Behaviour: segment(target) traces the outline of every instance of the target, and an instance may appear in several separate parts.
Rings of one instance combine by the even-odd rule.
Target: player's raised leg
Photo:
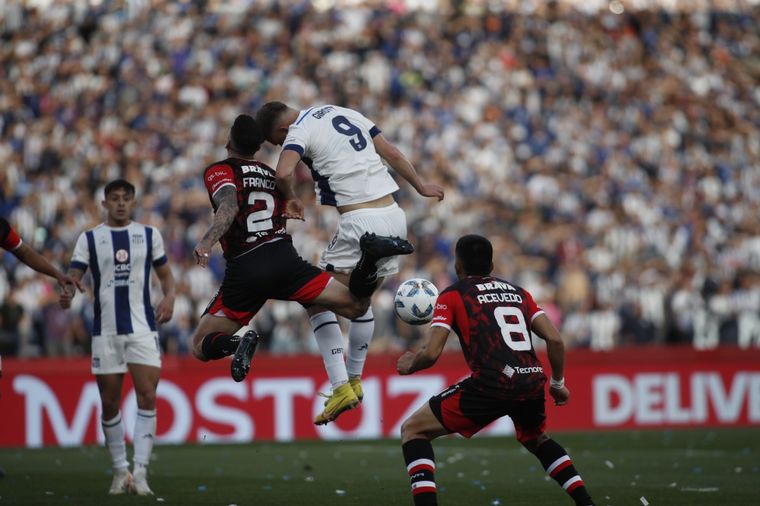
[[[147,472],[151,456],[156,433],[157,420],[156,411],[156,395],[160,374],[160,368],[155,366],[133,363],[128,365],[131,374],[136,394],[138,409],[135,423],[133,443],[134,447],[134,459],[133,478],[130,490],[138,495],[154,495],[147,482]]]
[[[224,310],[221,306],[221,294],[217,293],[199,322],[192,339],[192,352],[195,357],[202,361],[217,360],[234,354],[240,342],[240,337],[234,334],[244,325],[240,322],[225,316]]]
[[[441,424],[434,415],[428,403],[426,403],[413,414],[402,424],[401,431],[402,450],[408,473],[410,477],[411,490],[415,506],[428,506],[437,504],[437,495],[435,479],[435,459],[431,441],[436,438],[449,433]]]
[[[366,234],[362,238],[361,244],[362,256],[350,275],[334,272],[334,277],[342,283],[330,283],[320,295],[313,300],[314,305],[308,308],[310,320],[332,389],[332,393],[326,402],[324,411],[315,417],[315,424],[320,425],[334,420],[343,412],[357,406],[363,395],[359,378],[371,335],[360,344],[352,343],[358,348],[364,347],[363,356],[359,360],[354,354],[353,369],[358,372],[349,382],[349,375],[344,358],[344,339],[334,312],[352,320],[360,319],[369,312],[369,298],[382,278],[377,277],[377,262],[383,258],[413,251],[411,244],[404,239]],[[361,311],[357,311],[359,302],[361,302]]]
[[[399,237],[383,236],[368,232],[362,235],[359,241],[361,256],[350,277],[343,274],[338,278],[344,283],[351,287],[352,292],[360,296],[365,295],[371,295],[383,282],[384,277],[378,277],[377,270],[377,263],[381,260],[393,256],[410,254],[415,248],[405,239]],[[350,321],[348,336],[348,345],[346,355],[346,366],[350,385],[361,402],[363,399],[361,377],[371,341],[373,337],[375,328],[374,317],[371,306],[364,314]],[[391,273],[398,269],[393,269],[385,271]]]
[[[197,359],[204,361],[217,360],[234,354],[230,367],[233,379],[238,382],[242,381],[249,371],[252,358],[258,344],[258,336],[256,332],[251,330],[245,333],[242,337],[234,334],[251,320],[254,312],[234,311],[222,305],[221,292],[214,297],[206,312],[202,317],[192,339],[193,345],[192,350]],[[230,314],[232,318],[224,315]]]
[[[361,383],[361,377],[369,348],[374,332],[374,315],[370,306],[366,311],[356,318],[350,318],[347,349],[345,351],[345,367],[349,384],[360,402],[363,400],[363,391]],[[357,278],[363,275],[372,280],[371,283],[379,287],[382,283],[384,278],[378,278],[375,273],[367,274],[355,269],[351,276],[341,273],[334,273],[334,277],[346,286],[350,286],[350,278],[354,279],[354,289],[357,284],[362,285],[369,281],[357,282]],[[363,294],[367,291],[358,290]]]
[[[128,493],[132,478],[129,472],[125,438],[125,431],[120,410],[121,394],[124,373],[117,374],[97,374],[96,379],[100,395],[102,411],[102,418],[101,423],[105,438],[105,443],[112,460],[113,477],[111,486],[108,494],[117,495]]]
[[[348,376],[344,359],[344,339],[335,312],[350,317],[355,317],[365,311],[370,300],[366,298],[364,304],[358,307],[358,299],[352,296],[347,287],[336,280],[332,280],[318,297],[313,302],[320,305],[307,308],[316,341],[323,359],[324,367],[331,385],[332,392],[325,403],[324,410],[313,419],[315,424],[322,425],[334,420],[342,413],[359,405],[359,400],[348,381]]]

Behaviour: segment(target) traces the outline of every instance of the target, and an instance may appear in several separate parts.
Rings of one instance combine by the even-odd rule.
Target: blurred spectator
[[[427,277],[443,289],[454,277],[448,270],[452,241],[469,230],[494,237],[496,272],[538,294],[572,345],[598,349],[639,344],[692,342],[700,348],[729,343],[760,347],[760,35],[758,2],[691,2],[667,2],[680,9],[627,10],[600,2],[353,2],[320,11],[335,2],[274,1],[224,2],[215,0],[66,2],[33,1],[0,3],[0,167],[0,210],[32,245],[63,266],[79,231],[100,221],[100,194],[105,182],[121,175],[137,184],[141,205],[134,218],[161,228],[179,282],[175,320],[160,332],[167,353],[187,353],[186,338],[219,282],[224,263],[217,254],[210,271],[195,269],[190,253],[211,216],[200,176],[205,165],[222,156],[228,125],[236,115],[274,98],[301,106],[332,102],[364,111],[407,152],[422,175],[447,186],[447,200],[432,208],[405,187],[398,192],[417,251],[376,301],[376,350],[398,350],[413,344],[420,332],[392,317],[392,295],[401,278]],[[66,320],[44,301],[49,284],[6,258],[0,276],[3,351],[24,354],[84,354],[89,321],[86,306]],[[297,304],[269,303],[253,323],[270,339],[267,346],[274,354],[314,350],[305,313]],[[335,215],[305,198],[307,222],[289,224],[298,250],[314,262],[334,227]],[[309,174],[300,173],[302,191],[311,191]],[[261,158],[271,163],[278,152],[269,146]]]

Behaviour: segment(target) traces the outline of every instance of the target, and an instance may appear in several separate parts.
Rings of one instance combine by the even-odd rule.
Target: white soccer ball
[[[402,282],[397,291],[395,298],[395,311],[399,318],[405,322],[414,325],[421,325],[430,322],[433,316],[435,305],[438,295],[438,291],[434,284],[426,279],[418,278],[414,278]]]

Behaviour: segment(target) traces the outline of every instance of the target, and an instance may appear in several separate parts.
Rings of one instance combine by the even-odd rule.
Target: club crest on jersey
[[[132,243],[137,245],[142,244],[144,244],[146,238],[142,235],[132,235],[131,238]]]
[[[128,261],[129,257],[129,254],[127,250],[124,249],[120,249],[116,251],[115,256],[116,261],[120,263],[124,263]]]

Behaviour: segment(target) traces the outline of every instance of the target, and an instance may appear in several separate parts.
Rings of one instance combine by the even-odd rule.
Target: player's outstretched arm
[[[167,322],[172,319],[175,297],[175,281],[171,269],[167,263],[165,263],[155,268],[161,286],[163,297],[156,307],[156,322],[161,323]]]
[[[69,268],[67,277],[73,280],[75,284],[70,284],[63,288],[59,296],[59,305],[64,309],[69,309],[77,291],[72,287],[76,286],[80,291],[84,291],[81,285],[81,280],[84,275],[84,271],[77,268]]]
[[[288,149],[284,149],[280,154],[276,168],[277,187],[283,195],[285,200],[285,209],[283,216],[287,219],[304,219],[304,212],[303,205],[298,198],[295,192],[295,169],[301,161],[301,156],[298,152]]]
[[[566,404],[569,398],[569,390],[564,385],[564,344],[560,333],[545,314],[539,314],[532,323],[531,329],[538,336],[546,341],[548,358],[552,368],[550,394],[554,400],[556,405],[560,406]]]
[[[82,292],[85,292],[78,279],[66,275],[56,268],[44,257],[32,248],[23,242],[17,249],[11,252],[21,261],[36,271],[47,275],[56,279],[63,292],[70,288],[75,288]]]
[[[194,254],[197,264],[203,267],[207,267],[209,261],[211,249],[227,231],[232,223],[239,209],[237,198],[237,190],[232,186],[224,186],[214,195],[213,199],[217,209],[212,223],[194,250]]]
[[[386,139],[382,134],[378,134],[373,139],[375,148],[379,155],[389,163],[393,169],[412,185],[419,194],[425,197],[433,197],[440,201],[444,199],[444,192],[443,188],[435,184],[429,184],[422,182],[412,164],[400,150]]]
[[[427,341],[415,352],[407,351],[398,359],[397,366],[397,371],[402,375],[408,375],[420,370],[428,368],[435,364],[443,350],[450,331],[448,328],[441,326],[434,326],[429,329]]]

